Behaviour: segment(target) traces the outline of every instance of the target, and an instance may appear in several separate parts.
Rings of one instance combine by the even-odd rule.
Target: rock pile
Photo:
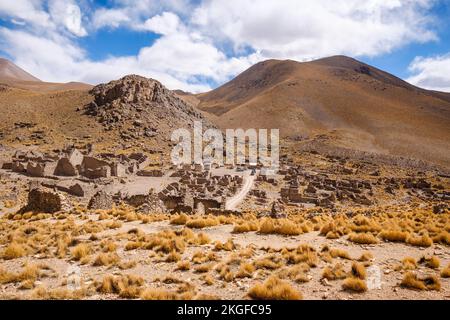
[[[207,128],[212,126],[200,113],[177,97],[174,93],[166,88],[158,81],[135,75],[130,75],[118,80],[96,86],[90,92],[94,97],[94,101],[89,104],[85,107],[85,114],[93,116],[104,126],[107,131],[116,129],[120,130],[121,138],[126,141],[138,138],[153,137],[173,130],[173,128],[190,128],[195,120],[201,120]]]

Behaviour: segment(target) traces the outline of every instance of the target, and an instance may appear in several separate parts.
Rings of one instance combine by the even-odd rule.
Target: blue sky
[[[227,81],[257,62],[272,58],[304,61],[339,54],[348,55],[392,73],[418,86],[450,92],[450,0],[256,0],[140,0],[79,0],[9,0],[0,2],[0,55],[9,58],[21,67],[43,80],[60,82],[81,81],[94,84],[111,80],[131,73],[135,73],[158,79],[170,88],[198,92],[210,90]]]

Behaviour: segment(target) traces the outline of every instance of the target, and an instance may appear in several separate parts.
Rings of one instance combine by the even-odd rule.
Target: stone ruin
[[[42,213],[53,213],[61,211],[66,211],[70,210],[70,206],[65,197],[61,194],[41,187],[31,189],[28,195],[28,201],[27,205],[20,210],[19,213],[31,212]]]
[[[309,204],[329,208],[333,208],[336,201],[350,201],[359,204],[368,206],[373,204],[373,200],[371,200],[372,192],[372,186],[370,182],[362,180],[352,179],[334,179],[330,177],[325,173],[307,172],[298,167],[297,168],[291,167],[286,172],[284,179],[288,185],[281,189],[281,198],[285,203],[294,204]]]
[[[147,156],[141,153],[136,153],[128,155],[101,154],[96,157],[84,154],[76,149],[70,149],[61,152],[55,155],[42,153],[34,151],[24,152],[19,151],[14,154],[11,162],[6,162],[2,164],[2,169],[24,174],[33,177],[45,177],[49,178],[66,177],[83,177],[89,179],[95,179],[115,177],[123,177],[131,174],[146,175],[148,176],[147,171],[144,170],[150,162]],[[152,172],[153,176],[161,176],[161,172]]]
[[[243,181],[243,177],[226,175],[222,176],[214,176],[208,171],[202,171],[202,168],[192,166],[184,166],[173,173],[170,177],[179,177],[180,181],[168,185],[164,190],[159,193],[159,197],[163,202],[165,206],[168,210],[173,212],[196,213],[217,213],[225,210],[225,203],[227,198],[235,194],[242,185]]]

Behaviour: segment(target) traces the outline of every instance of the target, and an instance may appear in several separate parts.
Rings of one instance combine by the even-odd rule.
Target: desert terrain
[[[79,83],[60,84],[43,82],[6,60],[0,62],[0,299],[177,299],[268,299],[309,300],[450,299],[450,94],[422,90],[380,70],[342,56],[305,63],[272,60],[259,63],[218,89],[197,95],[168,89],[158,81],[133,75],[95,86]],[[171,131],[180,128],[192,129],[194,121],[202,121],[204,128],[277,128],[281,130],[279,171],[267,173],[259,164],[231,165],[171,165]]]

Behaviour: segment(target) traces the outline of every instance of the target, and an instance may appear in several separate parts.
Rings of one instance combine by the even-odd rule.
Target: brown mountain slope
[[[2,58],[0,58],[0,80],[26,81],[40,81],[39,79],[33,76],[27,72],[20,68],[10,61],[6,59]]]
[[[92,88],[92,86],[90,85],[78,82],[61,83],[57,83],[45,82],[40,80],[24,70],[20,68],[9,60],[0,57],[0,83],[16,88],[20,89],[36,91],[43,92],[58,91],[71,90],[83,90]]]
[[[122,152],[135,151],[153,153],[160,153],[168,157],[172,130],[180,128],[190,128],[195,120],[202,120],[207,126],[207,122],[197,110],[188,105],[157,81],[137,76],[128,76],[119,80],[97,86],[89,90],[79,90],[73,89],[61,91],[27,90],[0,84],[0,150],[5,146],[11,146],[19,149],[34,148],[44,151],[62,148],[70,143],[82,147],[89,143],[93,144],[96,152]]]
[[[450,164],[450,94],[429,91],[417,88],[387,73],[347,57],[337,56],[306,63],[271,60],[259,63],[249,69],[228,83],[213,91],[198,95],[200,110],[207,111],[221,128],[279,128],[283,137],[307,137],[312,138],[325,134],[336,145],[352,149],[417,158],[446,165]]]

